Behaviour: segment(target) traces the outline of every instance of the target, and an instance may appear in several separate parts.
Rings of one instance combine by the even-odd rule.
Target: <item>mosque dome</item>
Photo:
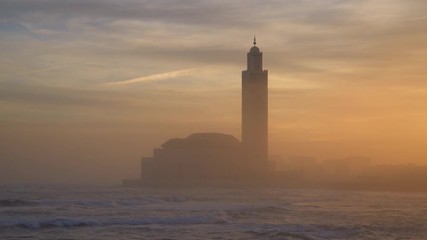
[[[160,146],[167,149],[186,148],[191,148],[195,149],[204,148],[236,148],[240,146],[240,141],[235,138],[234,136],[226,134],[220,133],[194,133],[187,137],[183,139],[179,138],[170,139]]]

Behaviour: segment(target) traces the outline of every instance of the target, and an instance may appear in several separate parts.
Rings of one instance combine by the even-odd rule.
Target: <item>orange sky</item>
[[[140,156],[151,156],[151,150],[172,137],[184,137],[193,132],[225,132],[240,138],[240,96],[241,72],[246,66],[246,53],[251,45],[253,32],[257,34],[259,47],[264,52],[264,67],[269,70],[270,97],[270,154],[307,155],[322,159],[352,156],[368,156],[378,162],[427,164],[427,67],[427,1],[376,0],[316,1],[181,1],[174,3],[166,1],[23,1],[7,0],[0,3],[0,155],[0,183],[29,182],[117,182],[123,177],[138,176]]]

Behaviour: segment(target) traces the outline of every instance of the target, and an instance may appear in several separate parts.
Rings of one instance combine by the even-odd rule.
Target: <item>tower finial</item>
[[[256,35],[254,33],[254,36],[253,45],[256,46]]]

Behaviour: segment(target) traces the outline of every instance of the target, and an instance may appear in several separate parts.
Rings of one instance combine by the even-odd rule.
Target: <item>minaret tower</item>
[[[247,69],[242,72],[242,143],[249,165],[254,167],[259,170],[264,169],[268,166],[268,71],[262,69],[262,53],[256,45],[256,39],[254,35],[253,46],[247,54]]]

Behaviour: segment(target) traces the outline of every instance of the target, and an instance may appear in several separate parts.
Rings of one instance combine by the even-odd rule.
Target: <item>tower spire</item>
[[[267,166],[268,156],[268,74],[267,70],[264,70],[262,64],[262,53],[256,45],[256,37],[254,34],[253,45],[247,54],[247,69],[242,72],[242,144],[249,166],[250,164],[255,172],[263,166]]]

